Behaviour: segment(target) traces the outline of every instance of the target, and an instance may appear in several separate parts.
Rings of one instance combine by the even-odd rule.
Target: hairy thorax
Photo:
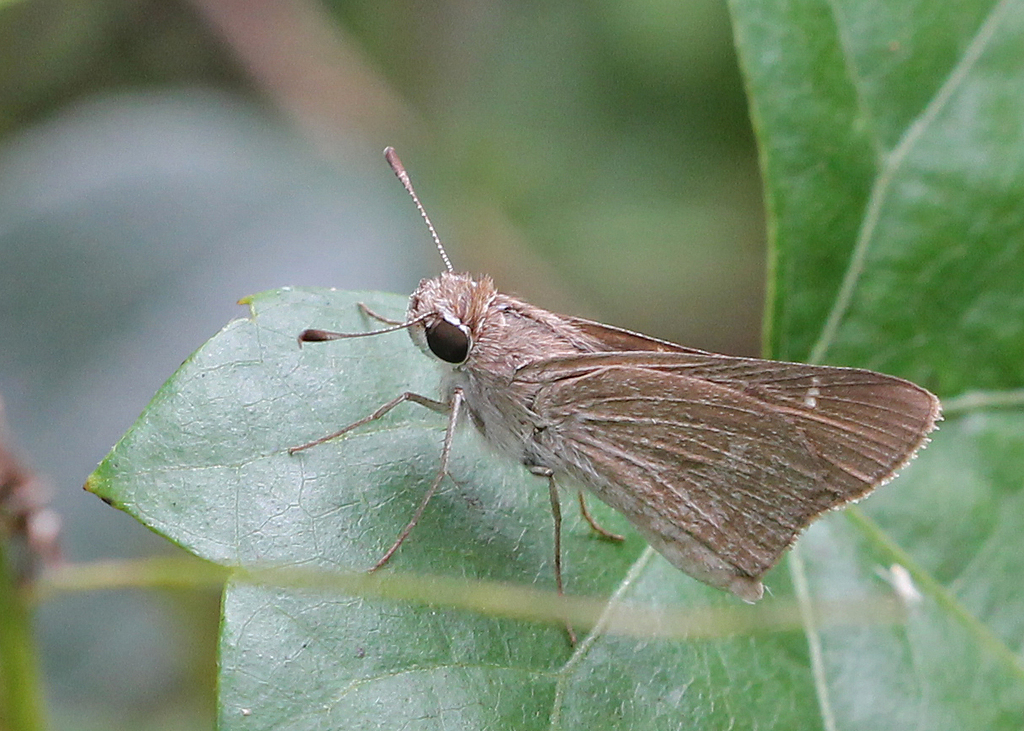
[[[467,360],[449,369],[444,382],[444,398],[449,399],[456,388],[462,388],[466,406],[476,426],[487,440],[503,452],[529,465],[547,466],[553,461],[538,451],[534,436],[544,426],[531,408],[540,385],[518,381],[515,376],[519,370],[538,361],[604,350],[600,341],[568,323],[564,318],[510,296],[498,293],[489,277],[474,280],[469,275],[445,273],[438,277],[423,280],[410,299],[408,320],[424,317],[423,324],[410,328],[410,334],[419,347],[429,354],[423,333],[439,319],[466,326],[473,339]]]

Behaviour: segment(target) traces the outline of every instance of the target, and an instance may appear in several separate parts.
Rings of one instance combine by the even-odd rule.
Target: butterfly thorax
[[[410,299],[408,320],[424,319],[409,330],[413,340],[428,354],[437,357],[428,346],[426,332],[441,321],[463,328],[471,338],[466,360],[451,366],[444,383],[445,397],[450,397],[455,388],[460,388],[474,423],[487,440],[501,451],[527,464],[546,465],[545,455],[531,453],[534,433],[543,426],[531,407],[539,385],[535,383],[521,383],[514,377],[522,368],[545,360],[607,350],[598,339],[583,332],[566,318],[496,291],[493,281],[487,276],[475,281],[469,274],[444,273],[438,277],[423,280]]]

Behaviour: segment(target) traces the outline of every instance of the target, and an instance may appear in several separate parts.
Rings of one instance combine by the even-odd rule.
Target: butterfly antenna
[[[384,149],[384,156],[392,169],[412,198],[428,228],[432,238],[443,260],[448,272],[455,272],[437,233],[429,217],[414,190],[408,175],[394,148],[389,146]]]

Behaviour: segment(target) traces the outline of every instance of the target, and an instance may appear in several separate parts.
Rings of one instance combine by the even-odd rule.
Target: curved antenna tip
[[[393,147],[389,146],[384,149],[384,155],[389,165],[413,200],[428,228],[432,238],[449,273],[455,271],[448,257],[440,239],[431,221],[413,188],[409,177],[401,161]]]

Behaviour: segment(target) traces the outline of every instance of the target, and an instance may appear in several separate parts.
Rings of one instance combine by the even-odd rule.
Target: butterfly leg
[[[595,532],[599,534],[604,539],[616,542],[622,542],[626,539],[622,535],[611,532],[604,528],[594,519],[587,506],[585,501],[585,497],[583,491],[578,491],[578,497],[581,514]]]
[[[395,320],[382,316],[372,310],[363,303],[359,302],[358,305],[359,309],[366,315],[371,318],[389,325],[399,325],[403,324],[403,321]]]
[[[464,396],[461,388],[456,388],[453,393],[450,408],[449,422],[445,434],[439,468],[437,473],[431,485],[411,519],[392,545],[377,563],[368,571],[372,573],[382,567],[398,549],[416,525],[427,505],[448,472],[449,458],[460,411]]]
[[[456,387],[450,403],[441,402],[410,392],[406,392],[383,405],[371,414],[355,422],[332,434],[296,447],[289,448],[289,454],[293,454],[341,436],[361,426],[381,418],[401,403],[410,401],[439,412],[449,412],[449,421],[445,435],[439,469],[431,485],[411,519],[385,554],[369,571],[373,572],[382,567],[398,549],[415,526],[422,515],[427,505],[448,472],[449,457],[456,427],[463,400],[463,391]]]
[[[380,407],[370,415],[350,424],[338,431],[307,443],[287,449],[290,455],[295,453],[337,438],[361,426],[381,418],[397,406],[407,400],[441,413],[452,411],[452,405],[438,401],[410,392],[406,392]]]
[[[564,596],[561,555],[561,526],[562,518],[559,497],[553,471],[549,468],[538,466],[529,466],[528,469],[537,476],[544,477],[548,480],[549,494],[554,524],[554,567],[557,592],[559,596]],[[565,626],[571,645],[575,646],[577,642],[577,637],[573,628],[567,619]]]

